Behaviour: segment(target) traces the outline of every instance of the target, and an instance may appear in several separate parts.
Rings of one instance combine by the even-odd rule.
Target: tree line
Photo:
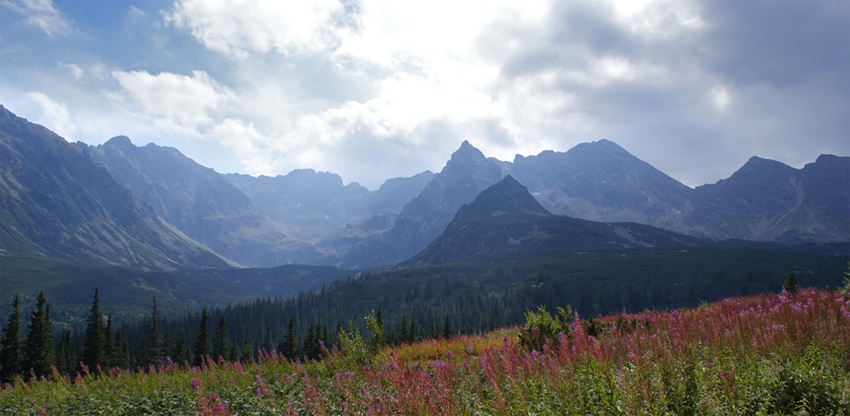
[[[681,306],[696,303],[713,288],[693,278],[684,286],[664,285],[657,281],[625,282],[614,285],[572,282],[543,272],[520,280],[510,269],[496,269],[487,280],[483,275],[469,276],[463,273],[393,276],[402,272],[368,273],[358,278],[338,281],[318,291],[302,291],[298,296],[261,298],[170,318],[163,317],[154,296],[150,312],[144,320],[116,323],[110,314],[103,314],[99,290],[95,290],[84,330],[64,329],[54,337],[47,298],[41,292],[26,329],[21,319],[20,300],[16,295],[0,344],[0,382],[11,382],[18,373],[23,378],[52,374],[54,365],[60,375],[117,367],[132,368],[164,364],[167,360],[201,366],[206,359],[250,362],[261,351],[276,351],[291,360],[315,359],[363,330],[371,347],[479,332],[501,326],[518,324],[525,321],[527,311],[542,305],[552,310],[559,306],[570,305],[581,315]],[[718,291],[706,300],[724,294]],[[520,282],[504,285],[501,281]]]

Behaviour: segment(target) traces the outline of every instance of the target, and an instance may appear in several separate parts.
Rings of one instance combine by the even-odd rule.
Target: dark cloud
[[[612,18],[614,12],[603,2],[564,2],[555,5],[548,23],[538,31],[520,30],[509,32],[509,36],[498,32],[484,35],[500,42],[516,42],[518,46],[515,53],[506,60],[502,69],[502,76],[511,79],[555,68],[565,72],[572,69],[583,71],[587,70],[588,58],[610,54],[629,55],[639,49],[636,44]],[[506,29],[495,25],[491,30],[499,31]]]
[[[722,75],[726,81],[737,84],[766,83],[782,86],[800,83],[823,72],[839,72],[845,75],[850,64],[850,18],[847,1],[707,1],[702,4],[703,17],[708,23],[708,27],[700,41],[703,45],[702,59],[706,67]]]

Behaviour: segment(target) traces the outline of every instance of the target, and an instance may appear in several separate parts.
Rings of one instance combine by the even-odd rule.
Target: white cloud
[[[73,77],[78,80],[82,78],[85,72],[77,65],[72,63],[71,64],[59,62],[59,66],[68,70]]]
[[[711,100],[714,105],[717,109],[721,111],[725,111],[729,104],[731,100],[731,94],[725,87],[721,86],[715,86],[710,93]]]
[[[128,15],[131,21],[135,21],[135,20],[145,16],[145,12],[134,5],[130,5],[128,12]]]
[[[29,92],[24,95],[40,107],[41,113],[37,119],[36,122],[46,127],[68,140],[73,140],[79,129],[72,119],[65,103],[56,102],[45,94],[40,92]]]
[[[236,1],[213,3],[188,0],[178,0],[165,16],[166,22],[188,31],[207,48],[237,59],[237,64],[247,68],[261,58],[257,54],[274,53],[296,60],[306,56],[315,56],[332,64],[335,72],[349,74],[370,85],[371,95],[357,100],[328,101],[318,106],[310,101],[312,84],[300,85],[296,91],[273,84],[268,88],[278,90],[284,103],[277,113],[249,103],[248,95],[261,96],[252,85],[235,90],[240,109],[253,106],[254,113],[231,114],[231,120],[216,127],[216,140],[241,135],[254,138],[252,143],[241,140],[240,158],[249,171],[269,173],[270,168],[284,174],[290,167],[319,166],[331,159],[356,164],[349,150],[368,139],[371,145],[405,148],[421,148],[446,137],[433,137],[435,125],[439,125],[441,134],[453,136],[452,151],[464,139],[472,139],[485,149],[491,139],[481,127],[501,118],[504,106],[494,101],[493,84],[499,80],[498,62],[489,62],[479,54],[481,33],[495,22],[508,20],[511,24],[532,25],[545,21],[550,5],[548,1],[529,1],[520,5],[507,1],[454,2],[446,0],[424,3],[366,0],[347,10],[338,2],[287,3],[258,1],[249,4]],[[439,169],[447,155],[439,151],[434,160],[419,162],[422,169]],[[381,166],[383,155],[375,152],[356,156],[375,159],[364,162]]]
[[[26,22],[39,28],[44,31],[47,35],[52,36],[58,34],[66,34],[72,30],[72,25],[71,21],[65,18],[54,6],[51,0],[3,0],[0,4],[20,14],[24,15]]]
[[[365,181],[366,172],[395,163],[405,169],[439,169],[449,154],[466,138],[489,155],[509,160],[515,153],[530,154],[546,149],[566,150],[579,142],[609,138],[631,150],[656,144],[655,151],[680,141],[684,150],[726,135],[722,130],[750,122],[736,114],[748,104],[747,90],[731,81],[721,66],[705,64],[713,55],[710,35],[718,32],[719,23],[706,11],[717,4],[668,0],[612,0],[600,2],[525,1],[520,4],[508,0],[404,2],[385,0],[295,2],[222,0],[217,2],[177,0],[163,16],[167,24],[191,34],[202,46],[229,59],[239,75],[228,80],[228,89],[206,76],[151,75],[143,72],[120,78],[124,99],[163,125],[185,129],[228,147],[249,173],[285,173],[294,168],[310,167],[338,172],[347,180]],[[167,85],[182,92],[173,97],[149,84]],[[192,85],[206,98],[195,100]],[[659,150],[670,159],[684,157]],[[699,155],[689,158],[688,169]],[[371,178],[370,188],[381,182]],[[658,158],[649,162],[663,167]]]
[[[113,71],[112,76],[123,89],[118,98],[136,112],[145,114],[162,128],[195,136],[201,135],[204,130],[214,125],[216,116],[225,115],[226,106],[235,97],[230,90],[218,84],[205,71],[195,71],[189,76],[165,72],[154,75],[144,71]]]
[[[345,10],[340,2],[332,0],[296,1],[262,1],[228,0],[213,2],[198,0],[177,0],[171,11],[165,14],[165,20],[176,27],[189,30],[196,39],[210,49],[236,57],[244,57],[253,52],[263,53],[273,51],[286,54],[315,52],[327,49],[336,41],[339,27],[335,22]]]

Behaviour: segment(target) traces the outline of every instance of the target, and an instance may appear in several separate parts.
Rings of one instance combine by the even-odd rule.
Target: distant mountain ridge
[[[44,128],[19,119],[3,108],[0,129],[3,139],[0,185],[3,252],[99,259],[115,264],[168,268],[183,262],[195,268],[222,263],[221,257],[243,266],[270,266],[295,263],[360,268],[390,266],[409,259],[433,243],[458,216],[473,215],[472,207],[463,209],[493,185],[510,177],[499,193],[483,194],[491,202],[472,206],[496,208],[499,199],[525,207],[527,216],[551,214],[607,223],[640,223],[702,238],[771,241],[787,244],[850,242],[850,157],[824,155],[801,169],[755,157],[727,179],[690,189],[608,140],[583,143],[566,152],[545,151],[535,156],[517,156],[512,163],[491,159],[465,140],[439,173],[424,172],[413,177],[390,179],[378,191],[370,191],[355,183],[345,185],[337,174],[303,169],[273,178],[232,174],[221,175],[192,161],[175,149],[149,144],[138,148],[125,137],[118,136],[100,146],[72,145]],[[496,218],[516,207],[509,205],[490,212]],[[529,192],[539,207],[531,207]]]
[[[813,163],[808,164],[801,169],[796,169],[776,161],[753,157],[729,178],[710,185],[701,186],[696,188],[683,215],[670,223],[668,227],[716,239],[732,238],[763,241],[774,241],[792,244],[808,242],[841,242],[850,240],[850,157],[840,157],[832,155],[822,155]]]
[[[553,216],[534,199],[527,189],[509,175],[479,194],[475,200],[461,208],[442,234],[425,249],[399,265],[406,267],[431,266],[462,261],[480,255],[499,255],[516,257],[516,253],[540,253],[551,252],[570,253],[576,251],[599,250],[620,250],[624,248],[683,248],[709,244],[710,240],[703,240],[654,227],[635,223],[603,223],[563,216]]]
[[[77,147],[45,128],[21,119],[0,105],[0,254],[7,256],[51,257],[82,262],[101,262],[147,270],[174,270],[181,267],[228,267],[227,263],[188,237],[161,221],[152,209],[137,198],[104,168],[96,163]]]
[[[471,201],[482,191],[501,179],[501,169],[467,141],[464,141],[459,149],[454,152],[444,168],[428,184],[417,197],[405,205],[392,227],[385,231],[369,235],[354,246],[342,262],[342,267],[353,268],[369,268],[398,263],[423,249],[442,232],[462,205]]]
[[[271,220],[246,196],[214,170],[201,166],[173,148],[161,147],[152,143],[138,148],[126,136],[118,136],[99,146],[78,145],[93,158],[105,166],[111,173],[137,196],[152,207],[158,216],[220,255],[240,265],[248,267],[269,267],[293,262],[295,253],[307,245],[286,231],[283,225]]]
[[[288,174],[274,177],[262,176],[256,177],[238,174],[227,174],[223,176],[257,203],[259,207],[277,222],[294,226],[307,238],[317,242],[349,224],[357,224],[383,214],[393,213],[398,214],[406,203],[416,197],[434,176],[429,170],[408,178],[395,178],[387,180],[378,190],[372,192],[356,183],[345,185],[338,175],[327,172],[317,172],[311,169],[297,169]]]
[[[525,184],[536,198],[552,213],[597,221],[628,221],[656,225],[679,215],[686,205],[691,189],[634,156],[618,145],[608,140],[603,139],[593,143],[582,143],[565,152],[544,151],[537,155],[525,157],[517,155],[513,163],[503,163],[504,174],[511,174],[521,183]]]

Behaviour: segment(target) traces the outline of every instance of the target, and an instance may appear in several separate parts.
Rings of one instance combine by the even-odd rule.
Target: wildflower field
[[[612,316],[586,322],[571,318],[554,338],[546,339],[538,328],[505,328],[481,335],[432,340],[381,349],[375,354],[365,354],[350,345],[324,354],[321,360],[289,364],[274,352],[263,352],[260,361],[248,363],[208,361],[200,368],[174,362],[162,367],[130,370],[92,370],[78,376],[22,380],[4,386],[0,392],[0,410],[3,414],[158,415],[336,415],[433,414],[490,415],[609,414],[614,415],[707,414],[783,414],[850,415],[850,299],[836,292],[803,288],[799,292],[732,298],[690,309]]]

